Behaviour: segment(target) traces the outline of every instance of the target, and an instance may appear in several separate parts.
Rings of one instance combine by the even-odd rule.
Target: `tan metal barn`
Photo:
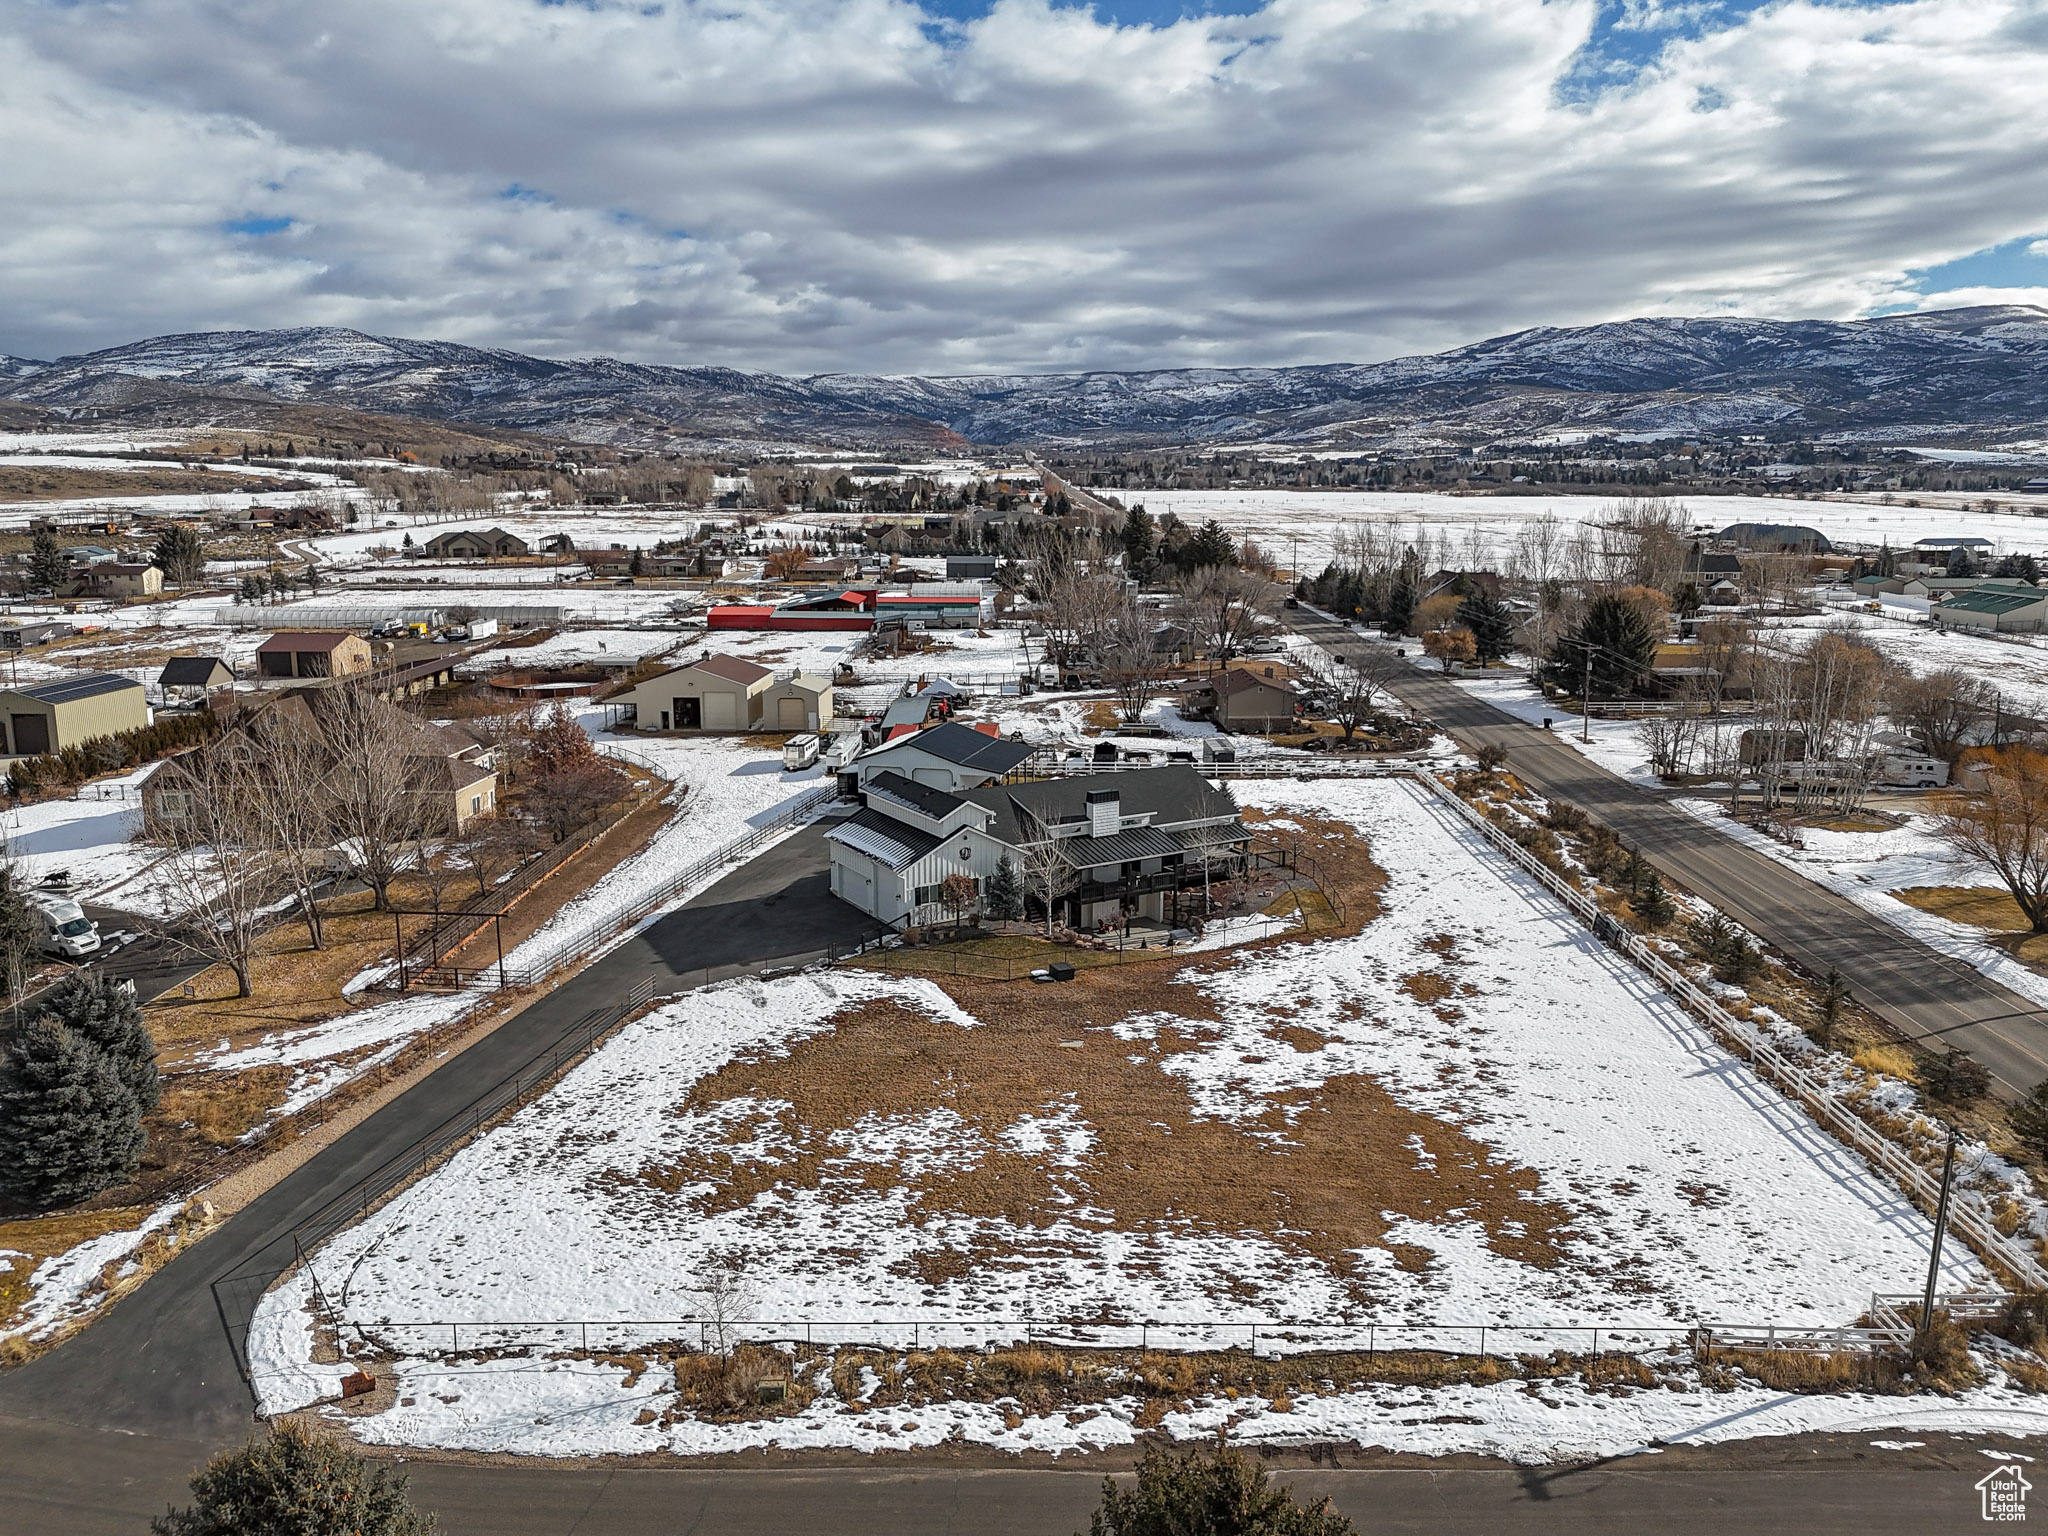
[[[35,756],[147,726],[150,722],[144,684],[116,674],[92,674],[22,689],[0,690],[0,725],[4,725],[5,748],[7,756]]]

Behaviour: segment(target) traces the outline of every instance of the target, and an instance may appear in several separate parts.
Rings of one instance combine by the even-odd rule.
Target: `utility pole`
[[[1582,642],[1584,654],[1584,674],[1582,714],[1582,743],[1590,743],[1590,694],[1592,646],[1588,643]]]
[[[1947,1142],[1933,1235],[1929,1266],[1924,1290],[1920,1329],[1924,1335],[1931,1327],[1935,1302],[1938,1276],[1949,1210],[1958,1135],[1956,1127],[1951,1123],[1947,1128]]]

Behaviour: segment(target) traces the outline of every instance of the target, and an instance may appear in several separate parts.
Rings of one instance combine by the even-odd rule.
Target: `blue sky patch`
[[[288,217],[250,217],[226,221],[223,227],[227,232],[244,236],[261,237],[279,233],[291,227],[293,220]]]
[[[1940,264],[1908,272],[1908,280],[1916,292],[1935,293],[1976,287],[2001,288],[2048,287],[2048,235],[2029,235]]]

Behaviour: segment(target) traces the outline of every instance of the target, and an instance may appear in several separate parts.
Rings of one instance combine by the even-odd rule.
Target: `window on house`
[[[471,809],[472,814],[480,813],[482,804],[482,798],[480,794],[472,797],[470,810]]]

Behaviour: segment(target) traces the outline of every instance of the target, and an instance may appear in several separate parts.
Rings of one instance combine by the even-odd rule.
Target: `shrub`
[[[436,1521],[412,1508],[404,1476],[388,1482],[381,1469],[372,1475],[359,1455],[286,1419],[242,1449],[220,1453],[189,1481],[198,1502],[152,1521],[155,1536],[379,1536],[433,1536]]]
[[[1584,833],[1590,825],[1590,817],[1583,809],[1568,801],[1552,800],[1541,820],[1544,825],[1556,831],[1575,834]]]
[[[1113,1479],[1104,1478],[1101,1504],[1090,1520],[1090,1536],[1349,1536],[1355,1529],[1348,1519],[1331,1511],[1327,1495],[1309,1507],[1297,1504],[1290,1490],[1271,1488],[1265,1468],[1241,1451],[1226,1447],[1214,1451],[1168,1452],[1156,1444],[1147,1446],[1132,1488],[1121,1490]]]
[[[101,774],[121,770],[209,740],[219,733],[222,721],[210,710],[166,716],[153,724],[79,744],[65,746],[56,753],[18,760],[9,767],[8,784],[14,795],[25,796],[76,784]]]
[[[2008,1111],[2008,1122],[2016,1138],[2037,1157],[2048,1159],[2048,1079],[2043,1079],[2027,1097]]]
[[[2013,1344],[2038,1352],[2048,1351],[2048,1292],[2017,1292],[2008,1298],[1992,1331]]]
[[[1496,743],[1487,743],[1475,749],[1474,758],[1482,773],[1493,774],[1506,764],[1508,753],[1506,748]]]
[[[1918,1076],[1922,1087],[1935,1101],[1951,1104],[1964,1104],[1982,1097],[1990,1088],[1990,1076],[1987,1070],[1973,1058],[1951,1047],[1945,1053],[1931,1057],[1921,1065]]]

